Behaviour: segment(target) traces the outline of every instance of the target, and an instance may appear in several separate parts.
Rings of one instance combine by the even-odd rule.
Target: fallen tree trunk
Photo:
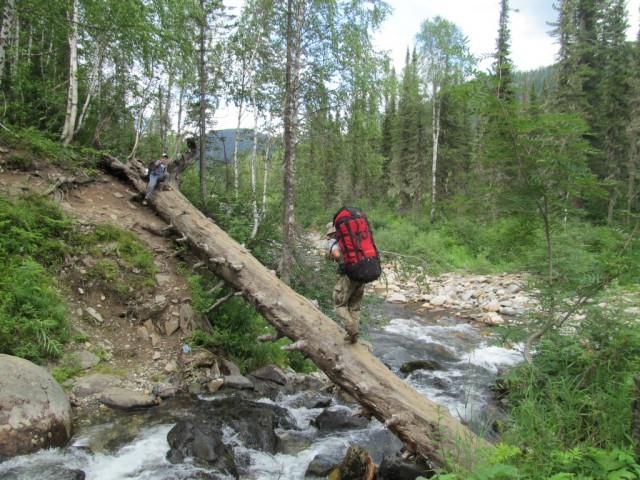
[[[149,201],[161,216],[180,233],[193,250],[197,252],[210,270],[239,292],[281,334],[295,342],[292,346],[308,357],[337,385],[349,393],[369,412],[388,427],[404,444],[408,450],[427,459],[432,465],[441,467],[454,464],[470,467],[475,463],[479,452],[490,445],[455,419],[447,409],[429,400],[395,375],[363,346],[344,342],[345,331],[318,309],[315,305],[282,282],[247,251],[188,201],[173,184],[166,190],[154,193]],[[107,170],[130,181],[140,191],[144,191],[146,184],[140,177],[139,166],[132,167],[121,163],[113,157],[104,157],[102,163]]]

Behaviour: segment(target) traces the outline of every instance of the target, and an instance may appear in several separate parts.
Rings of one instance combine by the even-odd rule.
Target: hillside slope
[[[162,234],[166,224],[150,209],[133,200],[134,190],[128,185],[111,176],[100,174],[90,179],[81,171],[71,172],[41,161],[37,169],[25,172],[0,169],[0,194],[10,196],[30,193],[46,194],[58,201],[64,211],[75,220],[77,230],[88,230],[99,224],[110,223],[132,232],[154,252],[154,262],[157,268],[154,289],[149,293],[138,296],[134,293],[136,305],[128,304],[108,293],[99,282],[87,281],[84,273],[92,258],[68,258],[60,276],[60,288],[67,298],[70,319],[76,338],[83,338],[82,342],[72,342],[65,347],[65,354],[78,354],[83,351],[97,353],[102,360],[93,370],[117,375],[144,390],[149,390],[152,381],[173,370],[178,362],[185,335],[179,330],[167,334],[177,326],[180,306],[189,296],[186,278],[177,272],[184,261],[176,258],[174,244],[170,236]],[[62,189],[50,190],[62,177],[67,180]],[[146,311],[148,319],[131,313],[135,311]],[[101,321],[89,314],[94,309]]]

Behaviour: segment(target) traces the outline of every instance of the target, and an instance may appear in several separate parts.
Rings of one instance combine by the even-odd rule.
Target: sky
[[[392,58],[397,72],[401,71],[404,65],[407,49],[413,49],[415,35],[419,32],[421,23],[438,15],[455,24],[468,39],[468,45],[472,54],[486,57],[485,61],[480,63],[480,69],[488,70],[491,64],[491,59],[487,57],[495,52],[501,0],[385,0],[394,10],[374,37],[374,43],[378,49],[387,51]],[[516,70],[525,71],[553,64],[558,50],[555,40],[548,33],[553,29],[548,23],[557,21],[557,11],[552,7],[557,0],[509,0],[510,9],[509,24],[511,35],[511,59]],[[640,6],[640,0],[627,0],[627,9],[629,13],[629,29],[627,33],[628,40],[635,39],[640,28],[638,17]],[[218,128],[234,128],[236,114],[224,108],[217,113]],[[243,4],[243,0],[225,0],[225,5],[238,7]]]
[[[456,25],[468,39],[468,46],[475,56],[490,55],[495,52],[500,11],[500,0],[387,0],[394,10],[392,14],[375,37],[377,48],[389,51],[397,71],[403,69],[407,48],[413,48],[415,36],[420,29],[421,23],[425,20],[440,16]],[[517,71],[530,70],[553,64],[558,49],[554,39],[548,33],[553,29],[548,23],[557,21],[557,11],[553,8],[554,0],[510,0],[511,58]],[[630,27],[628,33],[628,39],[635,39],[639,28],[638,15],[640,0],[627,0]],[[480,65],[487,68],[491,63],[488,59]]]

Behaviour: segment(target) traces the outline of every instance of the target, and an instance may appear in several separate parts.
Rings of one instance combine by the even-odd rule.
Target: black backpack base
[[[371,257],[360,261],[360,262],[353,264],[343,264],[341,272],[347,275],[351,280],[363,283],[373,282],[379,278],[381,274],[381,265],[379,259],[376,257]]]

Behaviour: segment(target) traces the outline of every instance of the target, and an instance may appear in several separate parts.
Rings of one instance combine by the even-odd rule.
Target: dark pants
[[[160,175],[149,174],[149,180],[145,194],[145,200],[149,198],[155,189],[158,182],[162,182],[170,178],[168,173],[163,173]]]

